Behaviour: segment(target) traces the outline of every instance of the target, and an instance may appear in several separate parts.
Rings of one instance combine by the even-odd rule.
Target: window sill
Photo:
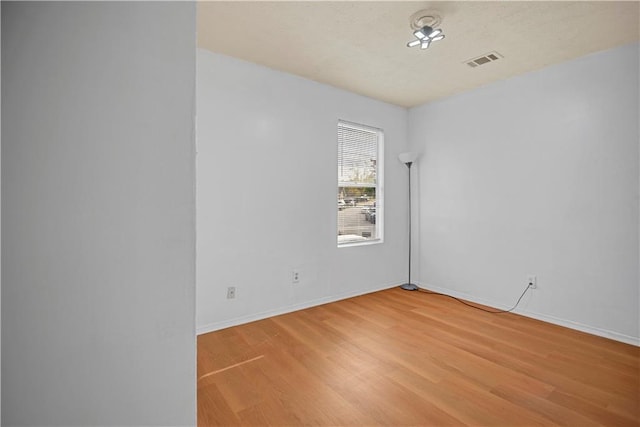
[[[378,244],[383,243],[383,239],[370,239],[372,240],[353,241],[349,241],[342,243],[338,243],[337,246],[339,248],[351,247],[360,246],[366,246]]]

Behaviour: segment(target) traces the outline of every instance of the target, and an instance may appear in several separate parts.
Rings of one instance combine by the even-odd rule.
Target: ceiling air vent
[[[497,52],[494,51],[489,53],[482,56],[478,57],[465,61],[468,66],[474,68],[481,65],[498,60],[499,59],[504,57]]]

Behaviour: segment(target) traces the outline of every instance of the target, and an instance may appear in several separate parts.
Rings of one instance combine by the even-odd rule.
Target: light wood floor
[[[328,426],[405,425],[433,426],[452,425],[511,426],[557,425],[580,426],[640,426],[640,353],[639,348],[512,314],[488,314],[465,306],[449,298],[423,293],[391,289],[203,335],[198,338],[198,424],[272,426],[324,425]]]

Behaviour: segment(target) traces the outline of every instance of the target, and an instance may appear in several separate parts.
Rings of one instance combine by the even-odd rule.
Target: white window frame
[[[373,245],[383,243],[384,241],[384,133],[383,129],[375,127],[339,119],[336,128],[336,146],[338,151],[340,148],[338,137],[338,131],[340,126],[345,126],[360,130],[377,133],[378,144],[377,148],[376,171],[376,221],[375,225],[376,233],[376,238],[360,241],[355,241],[339,242],[338,238],[339,212],[338,206],[336,209],[336,229],[335,227],[337,246],[339,248]],[[338,162],[336,161],[336,177],[337,181],[336,190],[336,199],[338,199],[341,186],[339,179]],[[336,151],[336,160],[338,159],[338,154]]]

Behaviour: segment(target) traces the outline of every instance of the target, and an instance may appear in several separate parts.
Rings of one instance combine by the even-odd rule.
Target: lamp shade
[[[418,153],[414,152],[404,152],[406,153],[401,153],[399,156],[399,160],[403,163],[414,163],[418,156]]]

